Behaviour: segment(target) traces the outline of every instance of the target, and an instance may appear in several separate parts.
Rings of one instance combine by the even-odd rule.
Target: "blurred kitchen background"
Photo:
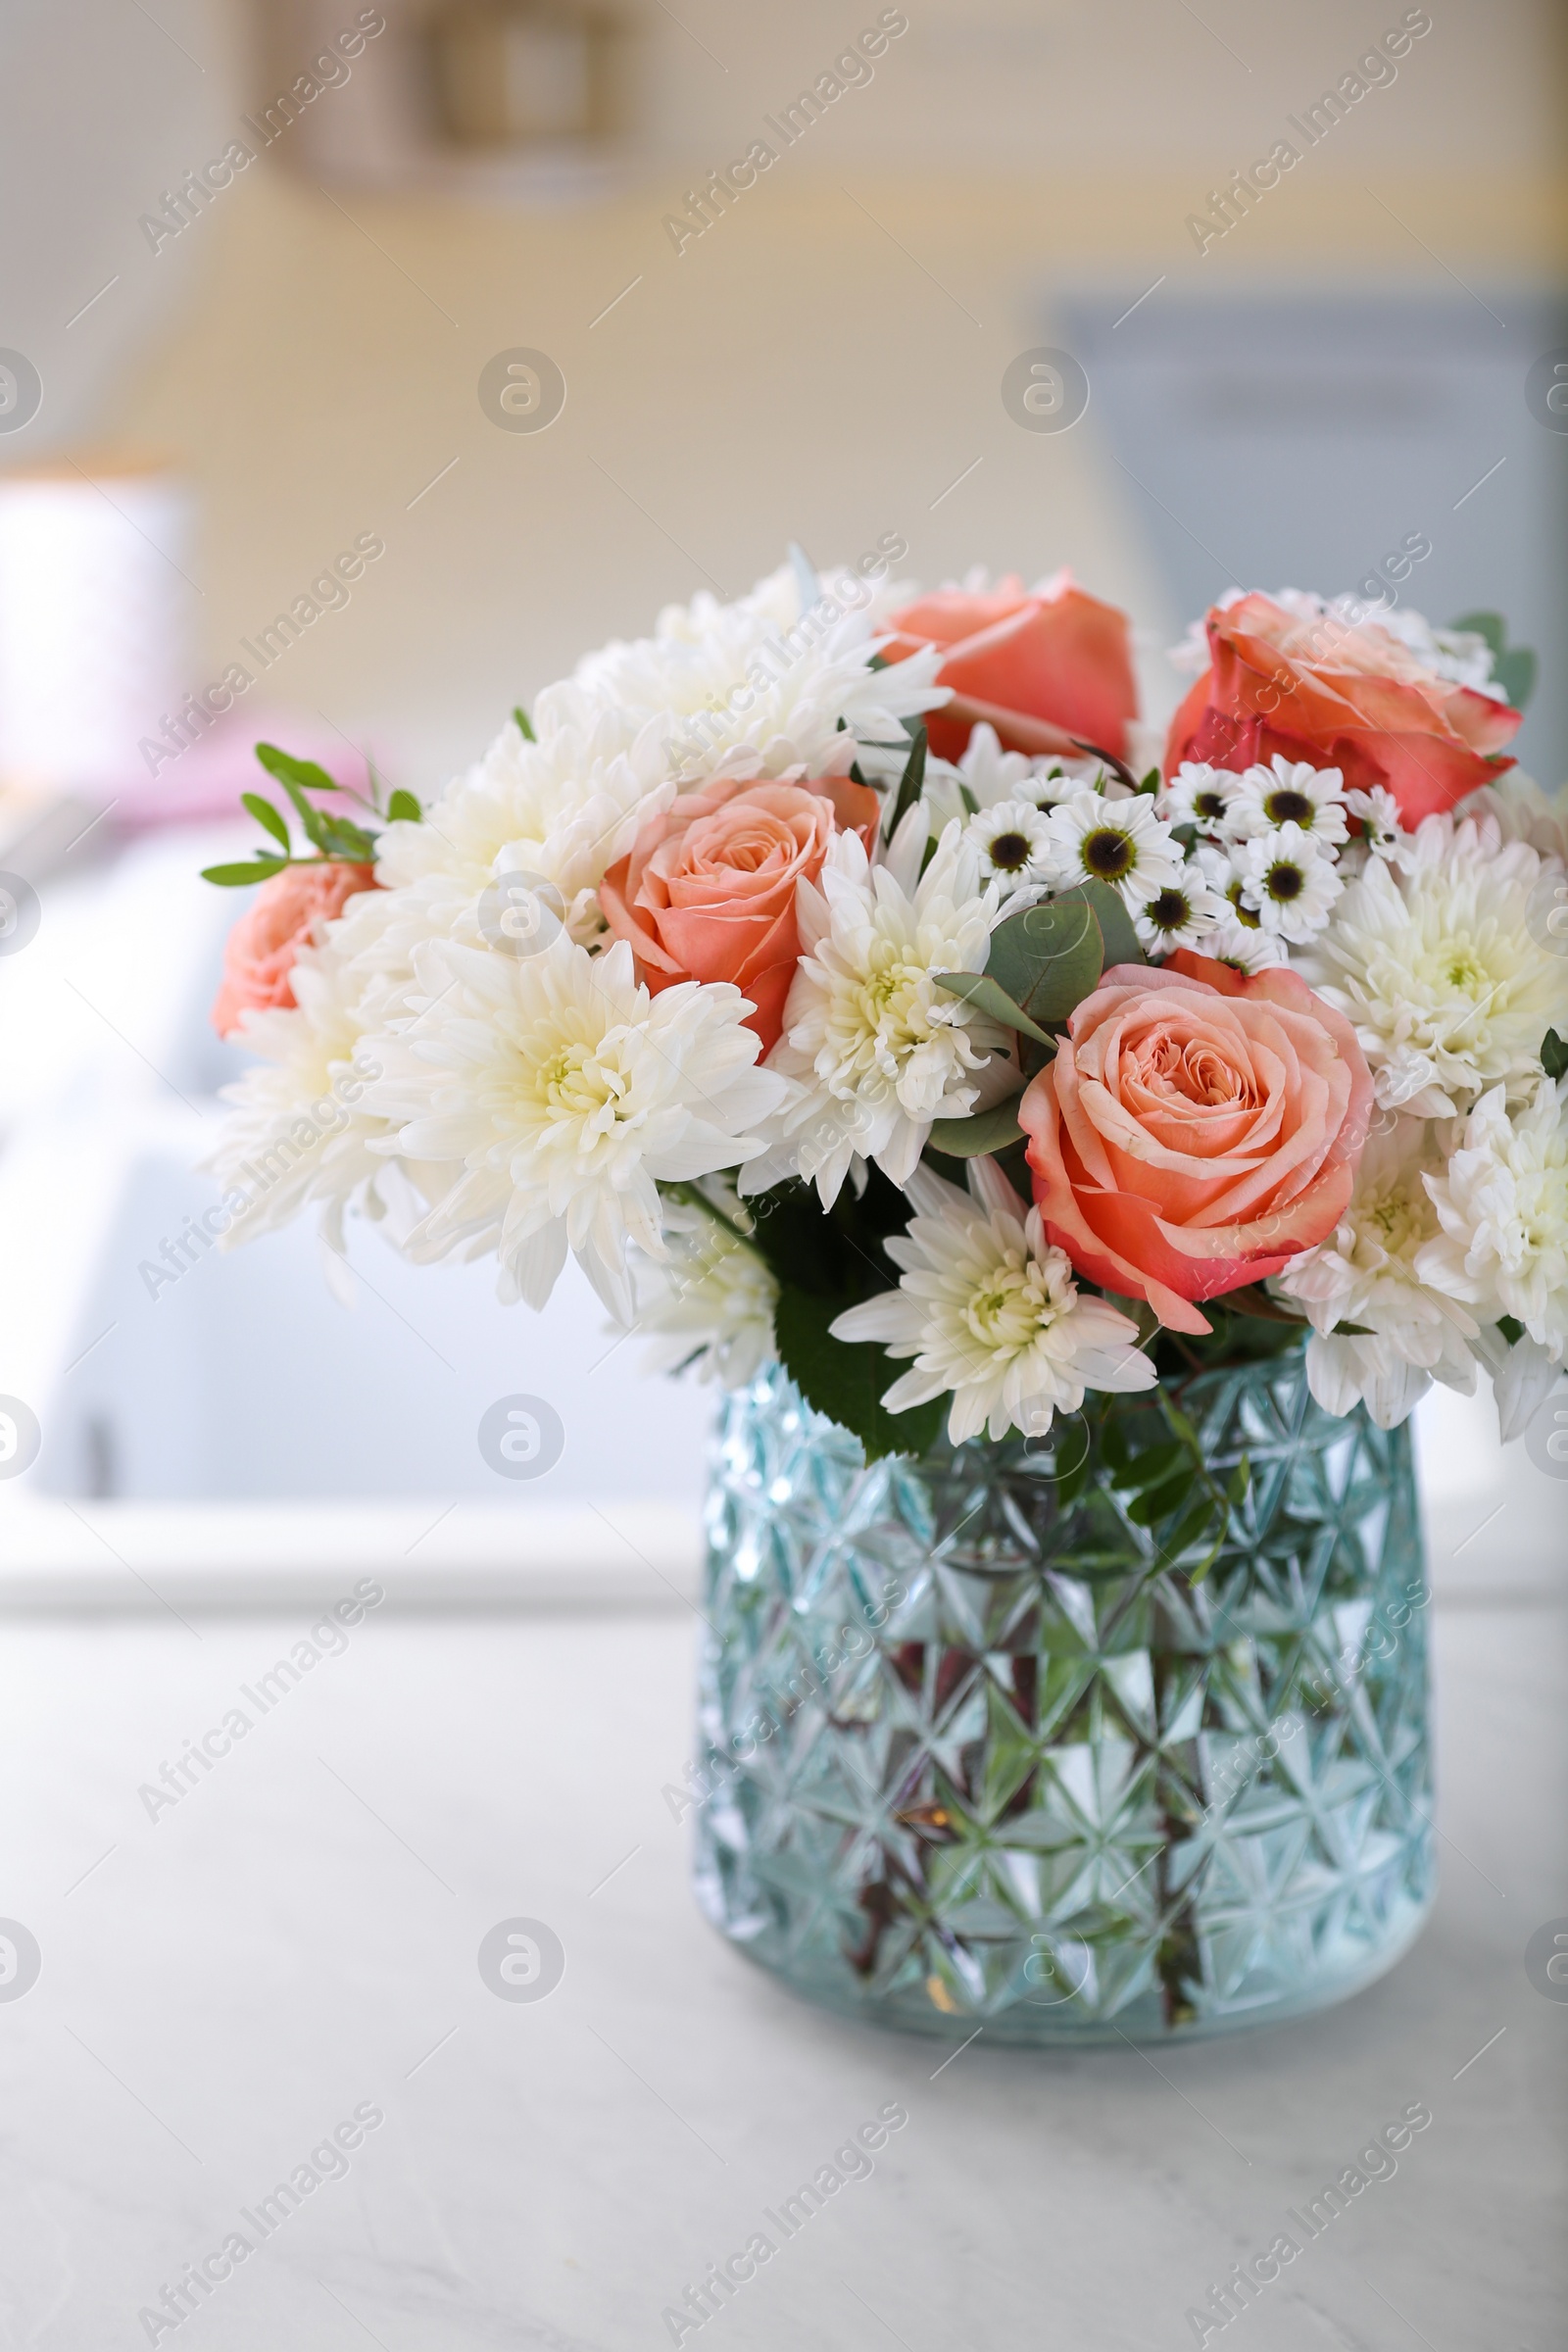
[[[226,1580],[237,1598],[358,1553],[428,1596],[646,1592],[691,1578],[710,1394],[649,1379],[573,1277],[543,1319],[494,1304],[487,1267],[411,1272],[362,1229],[352,1310],[330,1298],[305,1226],[148,1293],[137,1266],[208,1200],[215,1091],[241,1063],[205,1025],[232,897],[194,878],[231,830],[256,736],[428,793],[581,651],[703,588],[738,594],[797,540],[825,562],[903,533],[911,576],[934,583],[978,560],[1035,577],[1061,564],[1136,615],[1150,716],[1177,696],[1162,651],[1229,584],[1358,588],[1403,547],[1429,542],[1399,593],[1435,620],[1492,607],[1544,661],[1519,755],[1548,787],[1568,773],[1562,641],[1568,595],[1568,437],[1542,385],[1568,346],[1562,15],[1544,0],[1449,0],[1433,10],[1174,0],[932,0],[763,10],[752,0],[456,1],[15,0],[0,30],[0,177],[9,226],[0,311],[0,866],[36,890],[37,935],[0,959],[0,1393],[28,1401],[44,1430],[37,1466],[0,1489],[0,1592],[124,1604]],[[1561,1488],[1496,1441],[1491,1403],[1439,1396],[1420,1422],[1437,1579],[1457,1592],[1562,1576]],[[369,538],[385,551],[270,664],[227,722],[151,775],[137,747],[295,603],[340,552]],[[700,236],[669,227],[725,167],[877,24],[887,47]],[[547,1492],[499,1493],[474,1440],[485,1405],[517,1390],[551,1396],[568,1433]],[[1033,347],[1066,348],[1088,373],[1089,409],[1068,431],[1020,430],[1000,392],[1008,363]],[[545,431],[507,430],[480,393],[486,364],[516,349],[547,354],[565,381],[564,408]],[[1201,253],[1188,220],[1281,138],[1306,151],[1277,185]],[[1363,89],[1311,142],[1292,126],[1349,76]],[[1392,79],[1355,76],[1371,39],[1409,33]]]

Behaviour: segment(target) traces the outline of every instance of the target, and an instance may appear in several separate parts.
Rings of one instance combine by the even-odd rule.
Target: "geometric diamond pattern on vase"
[[[1178,1394],[1212,1478],[1239,1494],[1201,1579],[1194,1545],[1142,1519],[1116,1466],[1116,1429],[1152,1410],[1147,1398],[1113,1398],[1041,1442],[976,1442],[865,1466],[857,1441],[810,1409],[777,1367],[726,1401],[710,1493],[700,1727],[706,1794],[697,1815],[696,1890],[712,1924],[803,1996],[839,2012],[957,2040],[983,2023],[991,2039],[1039,2044],[1191,2037],[1298,2014],[1347,1996],[1393,1965],[1416,1935],[1433,1898],[1423,1565],[1408,1432],[1325,1414],[1310,1397],[1299,1351],[1191,1377]]]

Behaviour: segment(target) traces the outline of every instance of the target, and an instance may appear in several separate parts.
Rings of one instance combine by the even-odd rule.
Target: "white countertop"
[[[138,2312],[238,2229],[258,2249],[162,2342],[241,2352],[474,2352],[496,2345],[618,2352],[669,2343],[662,2309],[748,2239],[862,2125],[897,2100],[908,2124],[706,2325],[729,2346],[1148,2352],[1196,2340],[1184,2313],[1414,2101],[1435,2120],[1245,2315],[1251,2352],[1520,2352],[1559,2345],[1567,2255],[1560,2226],[1567,2009],[1533,1990],[1521,1960],[1530,1932],[1568,1908],[1562,1806],[1566,1615],[1558,1600],[1440,1600],[1433,1617],[1439,1665],[1441,1892],[1432,1925],[1399,1969],[1354,2002],[1308,2022],[1184,2049],[1042,2056],[974,2043],[950,2062],[940,2045],[852,2028],[802,2006],[729,1950],[698,1916],[687,1887],[687,1838],[660,1793],[689,1756],[693,1620],[672,1603],[662,1614],[446,1616],[374,1609],[196,1786],[151,1820],[136,1792],[299,1640],[310,1614],[13,1622],[0,1652],[0,1909],[37,1936],[43,1972],[25,1996],[0,2006],[0,2344],[46,2352],[111,2352],[150,2340]],[[517,1915],[546,1921],[565,1947],[564,1980],[541,2002],[494,1998],[475,1966],[484,1932]],[[267,2240],[241,2217],[364,2105],[385,2118]]]

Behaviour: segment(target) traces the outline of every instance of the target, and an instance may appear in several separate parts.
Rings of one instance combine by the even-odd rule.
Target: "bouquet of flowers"
[[[856,566],[815,574],[801,555],[739,601],[666,609],[650,639],[607,644],[507,723],[483,759],[422,806],[406,791],[350,818],[328,774],[267,745],[258,754],[292,809],[247,795],[267,845],[211,880],[263,885],[231,936],[216,1022],[262,1057],[238,1085],[217,1158],[232,1243],[318,1203],[335,1250],[352,1206],[416,1260],[495,1253],[503,1297],[542,1307],[571,1250],[612,1316],[654,1335],[659,1360],[739,1387],[771,1359],[874,1456],[1015,1430],[1036,1439],[1093,1391],[1126,1392],[1301,1344],[1319,1403],[1396,1425],[1434,1380],[1467,1392],[1486,1367],[1509,1437],[1541,1403],[1568,1341],[1568,824],[1507,756],[1534,666],[1490,613],[1446,628],[1348,597],[1231,592],[1177,651],[1197,673],[1162,747],[1140,720],[1126,618],[1059,574],[1035,588],[980,575],[923,596],[888,578],[905,546],[887,538]]]

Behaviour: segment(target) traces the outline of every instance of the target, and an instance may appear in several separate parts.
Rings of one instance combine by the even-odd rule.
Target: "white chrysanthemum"
[[[368,1002],[353,950],[387,912],[391,894],[366,891],[348,905],[363,909],[346,944],[344,922],[332,922],[322,945],[301,949],[290,973],[296,1006],[246,1012],[238,1041],[263,1058],[221,1094],[230,1108],[217,1149],[208,1161],[225,1196],[244,1196],[222,1240],[225,1249],[284,1226],[312,1201],[321,1205],[323,1236],[335,1252],[343,1251],[343,1214],[356,1196],[373,1216],[383,1213],[386,1197],[376,1187],[393,1173],[380,1152],[388,1125],[367,1102],[367,1085],[382,1074],[372,1029],[384,1008],[385,991],[372,989]]]
[[[729,1178],[715,1176],[697,1188],[712,1204],[711,1208],[664,1197],[663,1229],[668,1254],[662,1262],[640,1257],[637,1266],[638,1328],[655,1336],[642,1360],[651,1372],[695,1368],[699,1377],[732,1391],[747,1385],[775,1352],[773,1317],[779,1286],[760,1254],[742,1237],[752,1222]]]
[[[954,824],[947,828],[923,875],[919,869],[926,837],[924,813],[916,807],[906,813],[882,864],[872,867],[857,835],[840,834],[830,849],[818,886],[799,885],[798,906],[803,953],[787,1002],[783,1034],[767,1065],[798,1083],[792,1099],[772,1127],[772,1150],[742,1175],[742,1190],[754,1193],[796,1173],[816,1184],[824,1206],[831,1205],[855,1160],[874,1159],[897,1185],[906,1185],[937,1117],[958,1116],[1001,1098],[1017,1079],[1004,1055],[1006,1033],[936,986],[935,974],[983,970],[1001,899],[995,886],[982,886],[978,856]]]
[[[1385,860],[1371,860],[1346,893],[1327,929],[1298,962],[1311,984],[1351,1020],[1374,1076],[1378,1102],[1422,1116],[1452,1116],[1485,1089],[1501,1081],[1514,1097],[1537,1076],[1542,1039],[1549,1026],[1568,1032],[1568,958],[1550,954],[1531,932],[1532,897],[1551,870],[1525,843],[1502,844],[1494,816],[1460,823],[1436,815],[1423,820],[1397,878]]]
[[[641,723],[662,715],[670,721],[670,764],[688,784],[713,776],[776,776],[803,764],[818,776],[858,756],[865,772],[885,777],[900,770],[908,745],[902,721],[945,704],[950,691],[933,683],[941,650],[928,649],[877,670],[870,660],[882,642],[868,608],[847,609],[839,598],[849,574],[825,573],[818,601],[804,607],[795,575],[787,565],[738,602],[725,605],[703,591],[688,608],[670,607],[661,613],[655,637],[629,642],[615,641],[582,659],[573,674],[575,685]]]
[[[732,986],[681,983],[655,997],[637,983],[630,949],[622,942],[595,957],[562,934],[542,953],[524,960],[436,941],[416,951],[413,1019],[395,1024],[381,1046],[388,1069],[370,1098],[392,1126],[392,1145],[411,1160],[443,1166],[449,1184],[410,1241],[411,1253],[422,1259],[494,1248],[503,1268],[503,1295],[544,1305],[570,1247],[612,1312],[629,1323],[635,1307],[625,1250],[629,1240],[656,1258],[664,1254],[657,1181],[689,1181],[740,1161],[762,1148],[751,1130],[775,1109],[785,1090],[779,1079],[753,1066],[759,1040],[742,1022],[747,1003]]]
[[[1568,865],[1568,792],[1547,793],[1531,777],[1516,766],[1468,797],[1454,811],[1456,817],[1495,815],[1503,841],[1524,841],[1544,858]]]
[[[1321,849],[1332,851],[1347,840],[1348,831],[1342,770],[1334,767],[1316,768],[1306,762],[1290,762],[1277,753],[1269,763],[1250,766],[1236,778],[1236,789],[1226,808],[1222,827],[1231,839],[1240,841],[1293,825]]]
[[[1156,797],[1157,814],[1171,825],[1194,825],[1203,834],[1218,835],[1225,830],[1227,814],[1243,781],[1239,774],[1203,762],[1185,761]]]
[[[1154,1365],[1137,1348],[1138,1326],[1100,1298],[1078,1292],[1066,1253],[1047,1243],[1038,1210],[1028,1210],[991,1159],[970,1161],[971,1198],[921,1167],[907,1186],[915,1212],[906,1235],[889,1238],[885,1249],[902,1270],[899,1286],[849,1310],[829,1328],[839,1340],[882,1343],[894,1358],[915,1358],[913,1368],[891,1385],[882,1401],[895,1414],[952,1391],[948,1430],[955,1445],[986,1432],[994,1442],[1013,1428],[1033,1437],[1048,1431],[1055,1412],[1075,1412],[1089,1388],[1127,1393],[1154,1386]]]
[[[1171,828],[1156,815],[1152,796],[1138,794],[1112,800],[1091,790],[1079,790],[1052,810],[1049,821],[1055,850],[1054,880],[1063,889],[1093,878],[1116,885],[1129,910],[1135,913],[1163,889],[1181,886],[1184,877],[1182,850],[1173,840]]]
[[[543,691],[534,713],[535,741],[530,740],[510,720],[482,759],[445,786],[420,820],[388,824],[378,843],[378,876],[385,884],[416,892],[405,908],[410,949],[421,935],[479,936],[473,911],[478,897],[502,872],[520,870],[537,875],[560,891],[570,930],[587,940],[602,926],[594,893],[607,868],[629,850],[641,825],[674,797],[668,720],[655,717],[634,724],[629,715],[565,684]]]
[[[1435,1379],[1466,1395],[1474,1390],[1477,1365],[1469,1344],[1477,1337],[1478,1324],[1462,1305],[1425,1282],[1419,1270],[1420,1251],[1439,1232],[1437,1212],[1423,1180],[1443,1164],[1426,1125],[1416,1119],[1398,1118],[1387,1132],[1372,1134],[1363,1153],[1351,1201],[1332,1237],[1297,1259],[1267,1287],[1303,1309],[1313,1328],[1305,1361],[1310,1392],[1327,1411],[1342,1415],[1363,1400],[1380,1428],[1401,1423]],[[1336,1332],[1342,1323],[1359,1327],[1353,1334]]]
[[[1292,820],[1230,845],[1230,864],[1240,888],[1240,906],[1257,915],[1261,928],[1296,944],[1306,944],[1322,930],[1346,886],[1335,867],[1333,851]]]
[[[1025,801],[999,803],[970,818],[962,837],[979,854],[982,875],[1007,892],[1044,883],[1054,863],[1054,842],[1045,812]]]
[[[1443,1232],[1420,1251],[1418,1269],[1423,1280],[1474,1308],[1488,1320],[1510,1316],[1558,1361],[1568,1348],[1568,1082],[1542,1077],[1530,1103],[1510,1118],[1502,1087],[1494,1088],[1474,1106],[1445,1170],[1425,1180]]]
[[[1165,956],[1179,948],[1195,948],[1206,955],[1215,955],[1214,937],[1217,926],[1224,926],[1227,942],[1235,929],[1226,900],[1208,885],[1200,866],[1189,862],[1179,883],[1160,890],[1135,916],[1135,926],[1142,946],[1152,955]]]

